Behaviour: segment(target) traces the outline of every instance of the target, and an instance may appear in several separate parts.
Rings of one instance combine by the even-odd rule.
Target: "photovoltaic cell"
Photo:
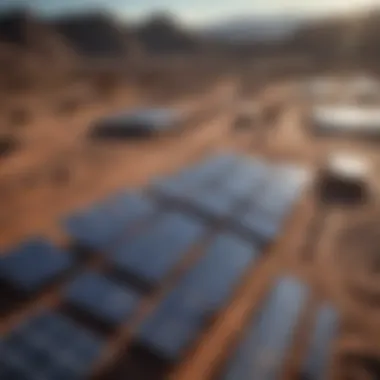
[[[153,185],[153,191],[166,197],[177,198],[182,198],[186,194],[203,188],[215,182],[232,169],[238,158],[233,154],[220,154],[192,167],[184,170],[174,176],[156,181]]]
[[[285,219],[290,213],[296,200],[300,197],[302,191],[307,183],[308,177],[306,172],[300,169],[289,166],[272,166],[271,170],[267,171],[266,177],[260,185],[257,191],[253,192],[251,197],[246,206],[246,211],[234,218],[234,224],[251,235],[260,239],[265,243],[270,241],[277,236],[281,229]]]
[[[301,192],[297,189],[291,189],[287,188],[285,183],[281,184],[278,182],[272,186],[265,188],[257,199],[257,205],[260,209],[277,218],[281,219],[287,216],[293,207],[295,202],[299,197]],[[278,186],[282,186],[280,188]]]
[[[247,183],[256,185],[258,183],[264,180],[265,176],[267,172],[270,168],[269,164],[263,160],[258,158],[254,158],[240,157],[237,165],[239,169],[239,175],[246,179]]]
[[[0,258],[0,279],[8,285],[18,291],[29,294],[39,291],[46,285],[52,282],[72,267],[73,263],[72,255],[56,247],[50,242],[41,238],[42,239],[33,239],[25,242],[16,247]]]
[[[73,282],[69,284],[65,292],[64,301],[70,306],[85,313],[91,317],[110,326],[116,325],[129,318],[135,309],[139,300],[138,294],[131,290],[115,282],[100,274],[89,271],[77,277]]]
[[[258,317],[254,317],[252,325],[248,329],[231,360],[227,365],[226,371],[221,377],[222,380],[243,380],[250,379],[271,380],[280,379],[280,375],[289,346],[291,344],[294,330],[297,324],[302,307],[307,293],[306,287],[295,280],[291,278],[283,278],[278,283],[271,293],[263,308],[259,313]]]
[[[1,380],[22,379],[35,380],[40,379],[53,380],[86,379],[95,361],[99,356],[103,343],[101,339],[88,331],[81,329],[70,320],[52,312],[45,312],[19,326],[2,340],[0,348],[0,376]]]
[[[138,343],[168,360],[177,360],[187,347],[196,337],[207,321],[208,317],[212,315],[224,305],[232,294],[241,277],[258,256],[257,250],[245,241],[233,235],[224,234],[217,237],[204,256],[181,280],[175,289],[170,292],[157,308],[143,324],[138,335]]]
[[[222,187],[217,190],[213,189],[202,189],[193,193],[189,193],[185,200],[186,203],[196,212],[203,216],[214,218],[221,218],[227,216],[233,209],[235,201],[234,197],[231,196],[231,194],[226,193]]]
[[[193,218],[174,212],[169,212],[162,215],[159,219],[140,234],[120,244],[111,254],[111,261],[117,270],[133,276],[142,280],[150,285],[154,285],[164,277],[176,263],[180,261],[183,256],[193,244],[197,242],[205,231],[205,226],[200,220]]]
[[[98,137],[120,137],[143,136],[147,136],[153,133],[160,133],[173,130],[180,128],[185,120],[184,116],[179,110],[164,108],[140,108],[142,109],[128,110],[104,117],[96,122],[92,129],[93,136]]]
[[[209,217],[216,218],[229,217],[233,212],[235,207],[241,202],[248,198],[253,190],[262,179],[265,173],[265,166],[262,161],[256,160],[240,159],[235,164],[232,173],[225,175],[220,183],[214,187],[205,188],[185,194],[183,194],[184,200],[192,207],[199,212]]]
[[[231,153],[224,153],[222,154],[218,154],[208,159],[189,168],[184,170],[178,175],[173,178],[180,178],[189,185],[194,182],[200,183],[205,181],[210,182],[217,180],[222,174],[228,173],[229,169],[233,168],[238,159],[238,155]]]
[[[137,125],[138,126],[146,128],[150,130],[159,131],[164,131],[178,126],[182,119],[182,115],[180,111],[174,109],[156,108],[142,108],[144,109],[139,109],[118,115],[117,114],[114,118],[115,121],[128,126],[128,125],[132,127]]]
[[[310,348],[303,367],[302,374],[307,380],[320,380],[328,378],[327,372],[329,363],[329,359],[331,354],[332,342],[335,337],[337,332],[338,316],[336,310],[330,306],[324,305],[318,312],[314,330],[312,337]]]
[[[259,209],[254,209],[247,213],[242,215],[237,224],[243,229],[263,243],[267,243],[274,239],[279,233],[281,229],[282,225],[281,220],[270,214]]]
[[[125,233],[127,233],[128,229],[137,221],[154,213],[155,209],[155,205],[150,201],[139,194],[133,193],[122,193],[108,199],[104,202],[96,205],[89,209],[71,216],[63,223],[70,238],[81,246],[97,250],[101,250],[106,248]]]

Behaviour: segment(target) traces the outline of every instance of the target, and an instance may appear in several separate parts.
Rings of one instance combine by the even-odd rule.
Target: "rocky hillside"
[[[145,52],[153,54],[156,53],[175,53],[194,52],[199,51],[202,45],[201,39],[197,36],[193,35],[189,32],[184,30],[169,17],[165,15],[156,15],[135,29],[136,38]]]
[[[40,22],[27,12],[13,12],[3,15],[0,19],[0,89],[8,92],[39,88],[59,79],[65,73],[71,70],[76,65],[76,56],[72,49],[56,31],[49,24]]]
[[[98,13],[92,14],[84,14],[61,18],[55,21],[52,25],[55,29],[65,40],[68,45],[72,47],[74,51],[80,55],[95,58],[101,57],[112,58],[124,57],[131,52],[132,46],[131,38],[127,34],[122,25],[118,25],[109,15]]]

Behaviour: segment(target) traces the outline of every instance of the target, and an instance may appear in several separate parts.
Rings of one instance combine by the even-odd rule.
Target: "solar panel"
[[[184,350],[197,336],[202,327],[199,322],[183,315],[170,314],[161,310],[155,314],[155,323],[150,325],[144,325],[142,330],[137,339],[137,344],[145,350],[152,353],[165,362],[173,362],[179,359]]]
[[[191,246],[199,240],[205,230],[205,226],[200,220],[193,218],[174,212],[169,212],[162,215],[156,222],[152,224],[142,233],[127,240],[121,244],[112,252],[111,259],[115,269],[127,275],[140,279],[149,285],[153,285],[160,281],[169,271],[183,256]]]
[[[230,174],[226,173],[222,181],[214,188],[204,188],[197,191],[193,191],[183,195],[185,201],[196,210],[206,216],[216,218],[228,217],[239,203],[245,200],[250,196],[253,189],[262,179],[265,173],[265,165],[260,160],[244,160],[240,159],[234,166],[233,170]]]
[[[309,380],[318,380],[327,378],[328,363],[331,352],[332,341],[336,334],[337,330],[338,316],[336,310],[330,306],[324,305],[318,312],[313,334],[312,336],[311,345],[302,370],[302,375]]]
[[[82,247],[88,248],[100,251],[106,248],[119,238],[124,235],[135,222],[153,214],[156,206],[150,201],[139,194],[133,193],[122,193],[108,199],[104,202],[96,205],[85,211],[72,215],[64,221],[64,226],[70,238]]]
[[[279,233],[281,229],[282,225],[281,221],[277,218],[259,209],[248,210],[248,213],[243,214],[237,221],[236,224],[250,235],[257,239],[262,243],[265,244],[269,242],[275,238]]]
[[[103,275],[89,271],[80,275],[69,284],[65,291],[64,300],[68,305],[109,326],[115,326],[130,317],[138,303],[139,299],[139,295],[133,291],[109,279]]]
[[[234,164],[237,160],[236,156],[232,154],[220,154],[204,161],[203,162],[180,172],[180,173],[174,176],[156,181],[153,184],[153,191],[165,197],[172,198],[182,198],[184,194],[193,192],[208,186],[217,181],[225,174],[229,172],[233,168]]]
[[[228,363],[225,371],[220,378],[224,380],[241,380],[252,379],[269,380],[280,379],[280,373],[286,356],[293,337],[293,332],[298,321],[300,312],[307,293],[305,286],[294,279],[290,278],[282,278],[271,292],[269,298],[260,312],[259,316],[255,316],[242,341],[238,346],[236,351],[231,359]]]
[[[229,172],[229,170],[233,168],[238,159],[238,155],[231,153],[222,153],[211,157],[186,169],[181,171],[178,175],[173,177],[173,179],[180,179],[190,185],[195,182],[201,182],[205,181],[210,182],[217,180],[222,175]]]
[[[92,130],[92,135],[98,137],[124,137],[142,135],[149,135],[147,134],[169,131],[181,127],[185,119],[184,114],[178,110],[161,108],[139,108],[141,109],[128,110],[102,118],[96,122]]]
[[[272,168],[268,175],[268,176],[262,190],[258,195],[255,201],[262,209],[273,215],[275,215],[281,218],[287,215],[305,187],[309,178],[308,173],[300,168],[289,166],[280,166]]]
[[[46,240],[37,238],[32,240],[26,241],[13,249],[4,256],[0,257],[0,279],[15,290],[28,294],[36,292],[40,290],[46,285],[57,279],[68,270],[72,267],[73,263],[72,255],[56,247],[50,242]]]
[[[102,340],[90,332],[80,328],[71,321],[53,312],[45,312],[19,326],[4,338],[0,347],[0,378],[5,380],[16,379],[40,379],[53,380],[86,379],[95,361],[98,357],[103,344]]]
[[[195,339],[209,317],[225,304],[248,267],[258,256],[257,250],[250,244],[234,235],[223,234],[218,236],[200,261],[181,280],[175,289],[171,291],[156,309],[143,324],[138,335],[138,342],[149,350],[156,352],[159,356],[169,360],[178,359],[191,341]]]
[[[307,172],[291,166],[273,166],[266,174],[266,178],[263,180],[252,194],[251,198],[246,205],[246,209],[242,214],[236,215],[233,219],[233,223],[239,228],[251,235],[260,239],[263,243],[267,243],[276,237],[281,230],[284,220],[290,213],[296,200],[298,199],[308,180]]]

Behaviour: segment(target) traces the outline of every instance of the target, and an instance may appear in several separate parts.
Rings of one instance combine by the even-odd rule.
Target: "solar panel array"
[[[184,125],[186,117],[183,113],[178,110],[167,108],[140,108],[142,109],[129,110],[111,115],[97,121],[92,128],[92,135],[98,137],[118,137],[145,136],[178,130]]]
[[[155,222],[150,225],[141,233],[119,244],[111,253],[109,259],[114,267],[120,272],[136,277],[149,286],[153,286],[160,282],[168,272],[186,253],[191,246],[195,242],[200,238],[205,228],[204,224],[200,221],[176,212],[168,212],[162,214]]]
[[[128,289],[116,281],[93,271],[88,271],[76,277],[73,281],[68,284],[64,294],[64,302],[69,306],[101,322],[110,327],[121,323],[131,316],[137,305],[140,298],[139,294],[132,289]]]
[[[64,221],[64,227],[70,237],[74,241],[81,247],[100,251],[110,246],[131,226],[139,219],[150,215],[154,213],[156,205],[141,195],[128,192],[113,195],[113,196],[85,210],[82,210],[71,215]]]
[[[288,347],[291,342],[292,335],[299,318],[307,292],[306,288],[293,279],[285,278],[279,281],[272,291],[262,309],[259,316],[255,316],[252,325],[249,327],[248,332],[238,348],[236,353],[227,367],[226,371],[221,378],[225,380],[237,380],[250,378],[255,379],[271,380],[277,379],[284,362]]]
[[[64,272],[69,270],[74,263],[72,256],[68,252],[64,252],[49,242],[40,237],[35,239],[25,242],[16,247],[12,251],[0,259],[0,280],[12,288],[26,295],[32,294],[40,290],[63,274]]]
[[[1,341],[0,350],[0,378],[5,380],[12,379],[24,380],[35,379],[84,379],[90,372],[95,360],[99,357],[103,343],[100,338],[64,317],[53,312],[46,311],[32,318],[19,326]]]
[[[234,353],[228,362],[219,380],[237,380],[254,379],[271,380],[280,379],[290,347],[294,340],[294,332],[302,314],[305,310],[305,302],[308,291],[306,286],[293,278],[285,277],[279,279],[267,298],[258,314],[254,316],[242,340],[238,345]],[[331,306],[324,306],[318,311],[310,347],[298,377],[305,379],[328,379],[327,373],[332,343],[337,331],[337,313]]]
[[[206,251],[203,257],[179,282],[176,288],[169,292],[157,308],[143,324],[137,338],[142,344],[147,346],[158,355],[170,360],[178,359],[191,341],[196,338],[199,332],[205,324],[208,317],[217,311],[229,298],[242,275],[250,265],[258,256],[258,252],[247,242],[233,235],[222,234],[217,236]]]
[[[183,272],[179,272],[174,284],[141,322],[133,336],[133,343],[169,362],[178,362],[212,321],[214,316],[231,300],[246,274],[258,264],[267,244],[276,238],[307,183],[307,173],[296,167],[272,164],[262,160],[243,157],[230,153],[218,155],[168,178],[155,179],[149,188],[138,192],[121,192],[85,209],[68,216],[62,224],[72,243],[69,249],[58,248],[44,238],[37,238],[21,244],[0,258],[0,282],[10,288],[15,297],[44,294],[54,282],[58,285],[60,297],[59,306],[33,317],[12,330],[1,341],[0,379],[86,379],[106,346],[107,335],[130,322],[139,309],[140,304],[162,285],[171,274],[175,274],[183,261],[192,256],[194,262]],[[256,321],[234,360],[240,363],[238,373],[232,363],[227,371],[226,378],[241,379],[249,373],[263,373],[262,379],[276,378],[286,348],[307,294],[305,287],[288,278],[277,285],[262,310],[263,317]],[[325,355],[321,352],[320,341],[311,344],[314,360],[305,365],[305,371],[316,373],[321,370]],[[272,351],[277,364],[261,364],[261,348],[266,352]],[[90,260],[96,257],[103,263],[100,267],[89,269]],[[322,317],[316,328],[324,331],[325,319],[329,325],[331,319]],[[95,321],[110,330],[97,330],[91,321]],[[85,260],[76,253],[86,252]],[[193,256],[198,249],[201,256]],[[326,341],[332,334],[325,333]],[[260,363],[253,368],[251,363]]]

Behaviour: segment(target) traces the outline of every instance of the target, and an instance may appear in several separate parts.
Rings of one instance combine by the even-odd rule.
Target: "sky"
[[[380,0],[0,0],[0,9],[5,9],[19,4],[26,5],[46,15],[54,15],[62,13],[79,11],[86,9],[102,8],[115,12],[119,17],[129,19],[137,19],[144,18],[153,11],[168,11],[176,15],[183,21],[190,24],[203,24],[236,16],[266,14],[266,15],[297,14],[304,16],[312,16],[344,12],[376,6],[380,7]]]

